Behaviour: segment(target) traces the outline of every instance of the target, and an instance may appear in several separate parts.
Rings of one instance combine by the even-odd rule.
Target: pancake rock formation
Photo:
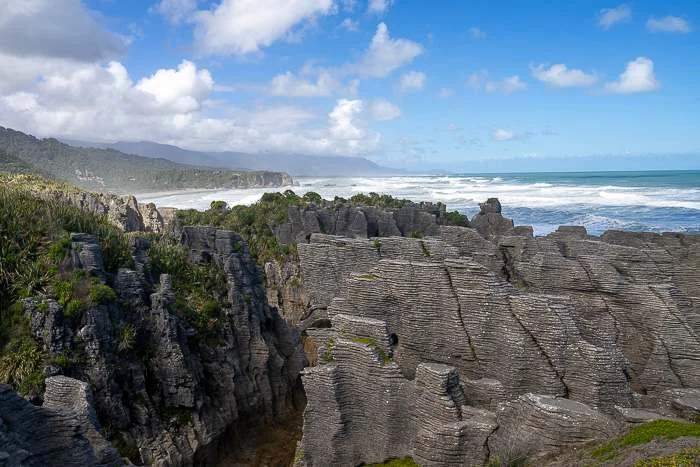
[[[244,241],[233,232],[204,227],[184,227],[181,241],[192,264],[206,264],[221,270],[226,305],[209,331],[195,330],[177,309],[173,279],[166,273],[152,280],[149,241],[134,237],[131,247],[133,267],[119,269],[116,275],[104,271],[102,248],[94,235],[72,234],[67,262],[61,265],[89,281],[114,293],[84,304],[80,312],[72,312],[55,300],[40,295],[23,300],[24,309],[30,316],[30,332],[53,362],[61,360],[62,364],[45,366],[46,387],[41,408],[30,404],[8,388],[0,384],[0,465],[44,466],[49,465],[121,465],[123,455],[139,465],[161,466],[207,464],[226,456],[234,461],[249,432],[296,416],[305,404],[299,373],[306,363],[299,335],[267,302],[261,274]]]
[[[397,237],[363,239],[317,234],[298,246],[301,274],[312,312],[301,328],[319,346],[318,365],[304,370],[303,381],[308,401],[298,455],[307,466],[355,465],[411,455],[420,466],[457,466],[539,459],[564,447],[612,437],[631,423],[666,417],[696,418],[700,400],[700,238],[673,233],[657,234],[610,231],[599,237],[590,237],[582,227],[564,227],[545,237],[533,237],[530,228],[516,227],[501,215],[499,200],[489,199],[468,227],[436,226],[433,235],[422,239]]]

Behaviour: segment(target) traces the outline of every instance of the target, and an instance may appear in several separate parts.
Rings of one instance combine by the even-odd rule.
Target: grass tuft
[[[611,460],[615,459],[620,453],[620,449],[631,446],[645,444],[657,438],[669,439],[669,440],[687,436],[696,437],[700,437],[700,424],[681,422],[670,420],[657,420],[650,422],[638,425],[629,430],[629,432],[622,436],[606,443],[592,451],[592,457],[602,461]]]

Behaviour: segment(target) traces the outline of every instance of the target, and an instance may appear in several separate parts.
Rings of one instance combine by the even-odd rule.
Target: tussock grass
[[[670,420],[657,420],[647,423],[641,424],[632,428],[624,435],[610,441],[602,445],[591,452],[592,457],[601,461],[613,460],[620,454],[620,450],[627,447],[640,445],[648,443],[654,439],[661,438],[670,440],[688,436],[693,437],[700,437],[700,424],[681,422]]]

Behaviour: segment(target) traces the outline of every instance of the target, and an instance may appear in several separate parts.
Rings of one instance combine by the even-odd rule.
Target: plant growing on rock
[[[42,389],[44,378],[42,371],[43,363],[45,359],[45,355],[33,338],[27,336],[15,341],[9,345],[5,352],[0,359],[0,381],[10,385],[21,394],[24,395],[35,393],[40,393]]]
[[[131,350],[134,346],[136,339],[136,330],[134,326],[130,323],[123,326],[120,330],[119,336],[118,351],[122,352]]]
[[[93,283],[89,291],[89,298],[93,304],[107,304],[116,300],[116,294],[114,290],[107,285],[99,283]]]

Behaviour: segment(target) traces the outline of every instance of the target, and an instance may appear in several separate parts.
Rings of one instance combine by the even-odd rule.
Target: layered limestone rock
[[[348,203],[339,205],[330,203],[326,206],[318,206],[312,203],[302,206],[289,207],[287,215],[287,221],[275,227],[275,235],[282,244],[307,242],[310,236],[315,233],[322,233],[352,238],[429,235],[435,234],[439,226],[447,223],[445,204],[439,203],[412,203],[399,208],[385,208],[373,206],[359,206]]]
[[[60,376],[46,379],[45,403],[43,407],[38,407],[29,403],[18,395],[8,386],[0,384],[0,464],[7,467],[22,466],[45,466],[50,465],[73,466],[121,466],[123,462],[116,450],[99,434],[97,422],[91,404],[89,385],[77,380]]]
[[[435,236],[422,239],[403,238],[353,239],[313,234],[309,243],[298,245],[302,276],[314,311],[305,331],[319,343],[319,366],[306,370],[303,377],[308,399],[301,450],[308,466],[368,463],[410,455],[421,465],[479,465],[489,459],[507,462],[536,458],[565,446],[609,438],[627,424],[646,419],[681,416],[694,420],[700,387],[700,238],[673,234],[659,235],[609,232],[599,238],[588,236],[583,228],[564,227],[546,237],[533,237],[531,230],[500,221],[500,203],[489,199],[472,223],[476,228],[438,226]]]
[[[69,379],[62,376],[48,379],[44,403],[46,409],[70,404],[76,423],[94,423],[94,428],[81,431],[90,440],[102,433],[134,462],[152,465],[188,465],[194,463],[210,463],[224,455],[235,461],[238,447],[248,433],[272,423],[282,423],[303,409],[304,399],[299,373],[306,363],[299,335],[267,302],[262,276],[244,241],[236,234],[211,228],[184,228],[182,241],[192,263],[205,263],[221,269],[226,279],[227,303],[211,332],[197,331],[175,311],[176,296],[170,275],[162,274],[151,284],[147,240],[136,239],[132,242],[134,267],[120,269],[115,277],[103,271],[101,251],[95,236],[74,234],[67,269],[87,271],[87,279],[109,284],[116,293],[117,299],[87,304],[81,312],[68,315],[58,302],[40,296],[25,300],[24,305],[31,318],[31,331],[49,355],[61,355],[65,364],[45,368],[49,375],[63,374],[85,381],[79,389],[66,389],[62,382]],[[77,436],[73,442],[91,447]],[[84,403],[91,391],[94,404]],[[6,407],[0,402],[0,416],[4,417]],[[82,465],[100,464],[94,460],[78,463]]]
[[[317,243],[312,238],[317,235],[332,235],[342,239],[371,240],[372,247],[377,250],[383,248],[384,257],[397,254],[390,249],[404,247],[402,242],[397,243],[392,237],[399,236],[417,238],[436,236],[447,227],[448,219],[445,205],[441,203],[406,203],[401,207],[390,208],[323,201],[320,206],[313,203],[288,208],[287,221],[272,228],[277,240],[282,244],[296,244]],[[268,292],[271,300],[289,322],[302,329],[308,327],[310,321],[316,321],[319,305],[312,295],[319,287],[306,288],[300,269],[300,264],[294,261],[280,262],[272,261],[265,265]],[[422,258],[426,252],[420,248],[414,248],[413,254]],[[469,221],[464,215],[459,223],[469,226]],[[319,275],[312,280],[320,279],[327,285],[334,286]],[[345,258],[339,255],[333,261],[346,262]],[[362,258],[352,258],[363,263]],[[335,279],[330,283],[340,283]],[[416,247],[421,244],[413,242]],[[324,302],[320,307],[325,308]]]

